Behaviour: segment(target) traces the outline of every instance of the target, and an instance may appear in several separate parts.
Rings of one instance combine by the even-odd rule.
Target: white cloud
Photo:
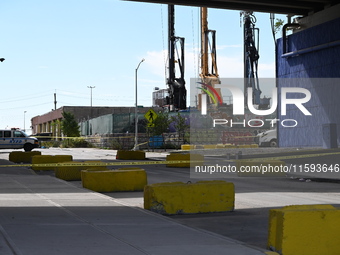
[[[219,76],[222,78],[242,78],[243,76],[243,60],[242,56],[238,57],[233,57],[219,56],[217,57],[217,61]]]
[[[164,51],[148,51],[145,58],[145,65],[149,72],[153,74],[158,78],[165,78],[165,69],[167,61],[167,50],[162,50]]]
[[[150,79],[145,81],[151,83],[158,83],[165,84],[165,80],[167,75],[165,72],[167,63],[167,49],[162,51],[151,51],[147,53],[145,64],[146,68],[155,77],[150,77]],[[237,54],[237,56],[233,56],[231,57],[223,55],[217,55],[218,72],[221,78],[242,78],[244,74],[243,54]],[[195,78],[199,77],[200,67],[200,60],[199,51],[194,50],[191,48],[186,48],[185,57],[185,78],[188,82],[190,78]],[[270,63],[259,63],[258,71],[259,73],[259,78],[268,77],[275,77],[275,63],[274,62]],[[225,47],[239,47],[242,45],[225,45]]]
[[[274,78],[275,76],[275,62],[271,62],[273,63],[259,63],[258,69],[259,69],[258,73],[260,78]]]
[[[148,73],[149,76],[140,77],[139,85],[144,88],[139,92],[144,95],[141,100],[141,104],[148,105],[151,100],[151,92],[154,87],[166,88],[166,80],[168,73],[165,74],[168,58],[166,49],[161,51],[151,51],[147,52],[143,66],[144,71],[142,72]],[[220,47],[230,48],[228,55],[224,54],[225,55],[218,54],[217,57],[218,71],[220,78],[243,78],[244,72],[243,55],[240,49],[241,45],[223,45]],[[185,78],[188,90],[190,83],[190,78],[199,78],[200,68],[200,58],[199,54],[200,52],[197,48],[185,47]],[[259,63],[259,78],[275,77],[275,62],[270,63]],[[260,87],[263,92],[262,95],[270,95],[267,86],[261,82]],[[188,104],[190,101],[190,93],[188,92]],[[176,72],[177,77],[180,74]]]
[[[217,45],[216,48],[218,50],[222,50],[228,48],[239,48],[243,46],[240,44],[236,44],[234,45]]]

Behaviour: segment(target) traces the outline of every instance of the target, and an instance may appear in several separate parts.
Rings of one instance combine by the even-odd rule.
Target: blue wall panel
[[[282,38],[277,41],[277,54],[276,58],[277,66],[277,78],[287,78],[285,79],[278,79],[278,87],[280,92],[281,87],[300,87],[308,89],[312,93],[312,98],[308,103],[304,104],[308,110],[312,113],[312,116],[304,116],[300,110],[293,105],[287,107],[287,115],[283,116],[279,110],[278,119],[294,119],[298,121],[297,127],[289,128],[278,125],[279,146],[284,147],[315,146],[318,147],[323,145],[323,140],[322,125],[332,123],[337,124],[338,144],[340,143],[340,72],[340,45],[295,56],[286,58],[282,57]],[[288,36],[287,47],[288,52],[304,49],[340,40],[340,18],[335,20],[316,26]],[[301,94],[292,94],[290,98],[301,98]]]

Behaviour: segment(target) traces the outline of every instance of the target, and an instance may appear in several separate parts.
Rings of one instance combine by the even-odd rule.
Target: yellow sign
[[[154,121],[158,116],[156,112],[154,110],[150,109],[149,110],[149,111],[145,113],[144,117],[148,120],[148,125],[146,126],[150,127],[154,127],[155,126]]]

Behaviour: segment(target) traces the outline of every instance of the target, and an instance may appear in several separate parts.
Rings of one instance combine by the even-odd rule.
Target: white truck
[[[33,137],[29,137],[25,132],[12,128],[14,129],[6,130],[0,130],[0,149],[19,149],[23,148],[26,151],[30,151],[34,149],[39,147],[39,143],[37,138]]]

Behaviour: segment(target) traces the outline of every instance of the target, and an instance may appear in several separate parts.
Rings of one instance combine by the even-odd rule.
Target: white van
[[[277,130],[276,128],[274,129],[268,130],[264,132],[257,134],[256,140],[257,140],[259,146],[262,147],[268,146],[271,147],[277,147]]]
[[[37,138],[33,137],[28,137],[26,133],[17,129],[12,129],[10,130],[0,130],[0,149],[19,149],[23,148],[26,151],[30,151],[35,148],[39,148],[39,143]]]
[[[258,133],[255,139],[255,141],[259,146],[260,147],[276,147],[278,146],[277,137],[277,122],[275,119],[274,121],[272,124],[272,125],[271,129],[264,132]]]

